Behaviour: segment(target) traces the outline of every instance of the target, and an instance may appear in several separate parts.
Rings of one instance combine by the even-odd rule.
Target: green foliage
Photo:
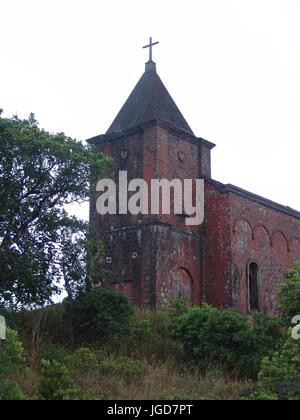
[[[82,264],[84,264],[84,248],[78,246],[77,241],[81,241],[87,227],[85,223],[69,216],[64,209],[67,204],[86,201],[90,195],[92,172],[100,176],[109,169],[110,160],[99,153],[94,153],[94,149],[68,137],[62,133],[51,134],[40,129],[32,114],[28,120],[0,118],[0,274],[0,301],[12,305],[40,305],[50,301],[53,294],[59,292],[58,281],[64,281],[69,294],[73,293],[73,285],[77,289],[78,276],[82,284]],[[61,257],[66,251],[66,259]]]
[[[13,381],[9,379],[10,376],[24,370],[25,366],[25,359],[23,347],[21,343],[18,338],[18,334],[14,331],[8,328],[7,327],[6,336],[6,340],[3,342],[0,341],[0,400],[21,400],[25,399],[25,397],[17,384]]]
[[[238,400],[243,401],[277,401],[279,400],[277,396],[274,395],[261,392],[262,393],[257,392],[253,392],[249,395],[243,396]]]
[[[66,362],[69,357],[69,355],[66,350],[53,344],[48,342],[44,344],[41,353],[39,354],[39,358],[42,362],[42,360],[46,360],[51,362],[55,361],[60,363],[61,364],[67,363]]]
[[[53,305],[37,310],[24,310],[15,314],[15,318],[17,326],[23,337],[30,340],[36,347],[40,348],[43,343],[49,342],[64,346],[66,347],[72,345],[73,339],[72,328],[66,317],[65,308],[63,304],[59,304],[57,305]]]
[[[63,400],[68,398],[68,396],[74,392],[74,383],[69,372],[68,368],[64,365],[54,360],[52,362],[43,360],[38,392],[39,394],[39,399],[44,400]]]
[[[95,375],[93,376],[97,377],[100,368],[97,356],[91,349],[82,347],[76,350],[69,359],[67,364],[69,368],[72,375],[76,377],[81,377]]]
[[[293,339],[290,331],[285,342],[279,350],[273,354],[272,358],[265,358],[262,363],[262,367],[259,376],[259,387],[261,392],[261,396],[267,395],[275,399],[286,400],[300,400],[300,340],[297,341]]]
[[[129,333],[131,317],[133,313],[133,309],[124,295],[108,288],[96,288],[91,291],[79,297],[73,301],[67,304],[67,315],[73,327],[74,335],[76,342],[84,344],[91,343],[108,342],[112,340],[117,340]]]
[[[173,300],[171,303],[170,310],[169,308],[171,318],[174,319],[175,319],[186,313],[187,313],[190,308],[190,307],[186,299],[182,298],[180,298]]]
[[[249,376],[255,376],[259,366],[259,351],[256,347],[258,340],[254,333],[252,328],[246,318],[231,309],[221,311],[204,304],[201,308],[194,308],[185,313],[175,321],[174,330],[175,335],[184,346],[185,356],[185,360],[192,360],[205,369],[209,365],[219,366],[237,373]]]
[[[252,316],[254,324],[253,323],[254,344],[255,352],[257,356],[258,363],[263,357],[267,357],[272,355],[277,348],[281,345],[285,335],[284,324],[283,319],[273,316],[269,316],[258,312],[254,312]]]
[[[25,400],[26,398],[24,394],[22,392],[19,386],[14,382],[10,380],[1,378],[1,374],[0,376],[0,401],[14,401]]]
[[[171,327],[171,321],[170,312],[166,310],[160,310],[140,309],[136,308],[133,315],[131,332],[124,342],[121,343],[121,351],[126,353],[131,357],[142,359],[146,358],[150,361],[165,361],[180,356],[180,346],[175,342],[170,333]]]
[[[294,316],[300,315],[300,263],[298,263],[286,274],[284,282],[280,285],[278,295],[278,303],[280,311],[289,323]]]
[[[103,375],[105,374],[122,375],[126,380],[126,381],[130,382],[135,379],[142,378],[145,373],[145,367],[142,362],[133,360],[127,357],[121,357],[114,360],[107,360],[103,361],[100,365],[100,371]]]
[[[17,332],[7,328],[6,335],[6,340],[1,344],[0,349],[0,375],[6,375],[11,374],[15,372],[20,369],[24,368],[25,364],[25,359],[23,346],[21,342],[19,341]]]

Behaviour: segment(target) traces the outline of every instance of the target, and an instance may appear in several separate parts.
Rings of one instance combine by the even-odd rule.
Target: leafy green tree
[[[19,387],[15,382],[10,379],[10,375],[14,374],[21,371],[25,370],[25,364],[26,360],[24,355],[24,351],[22,343],[19,340],[17,332],[7,328],[6,340],[2,343],[0,339],[0,401],[7,400],[21,400],[26,399]]]
[[[95,178],[94,174],[100,177],[109,170],[110,160],[99,153],[95,153],[92,146],[84,146],[81,142],[71,139],[62,133],[51,134],[39,128],[33,114],[26,120],[2,118],[0,112],[0,302],[12,305],[41,305],[51,300],[52,293],[58,293],[62,272],[67,287],[78,280],[78,271],[69,269],[80,244],[75,242],[76,232],[80,235],[83,227],[81,221],[71,219],[64,209],[66,205],[85,202],[89,199],[91,184],[90,180]],[[65,266],[61,264],[61,252],[67,250],[67,240],[70,233],[74,239],[68,250]],[[66,235],[64,243],[61,235]],[[80,273],[81,267],[77,267]],[[68,268],[68,273],[64,272]]]
[[[272,397],[273,399],[290,400],[300,400],[300,340],[296,340],[292,338],[291,330],[289,331],[286,341],[278,351],[274,353],[271,358],[265,358],[262,363],[262,367],[259,376],[259,388],[262,395]]]
[[[39,399],[44,400],[52,400],[57,401],[61,400],[68,399],[70,394],[74,389],[74,382],[67,367],[54,360],[52,362],[43,360],[42,362],[42,366],[38,392]]]
[[[67,317],[72,325],[75,339],[77,343],[86,344],[90,344],[102,342],[109,342],[125,336],[130,332],[133,310],[127,299],[124,295],[109,288],[95,288],[72,301],[67,303],[66,307]]]
[[[294,317],[300,314],[300,262],[293,267],[293,268],[289,270],[285,277],[284,282],[279,286],[278,300],[279,308],[284,317],[287,318],[288,322]]]
[[[19,369],[24,368],[25,364],[25,360],[23,345],[19,340],[17,332],[7,328],[7,336],[5,342],[2,344],[0,340],[0,374],[7,375],[13,373]]]
[[[61,229],[57,244],[56,265],[58,272],[58,276],[62,281],[69,300],[73,299],[84,291],[87,286],[87,272],[87,249],[88,223],[79,221],[79,220],[73,218],[69,218]]]
[[[235,371],[240,374],[250,377],[256,378],[259,371],[262,357],[271,355],[281,343],[282,335],[282,330],[280,320],[265,315],[255,314],[252,322],[244,316],[231,309],[219,310],[205,304],[202,307],[190,309],[177,318],[173,318],[173,325],[172,330],[174,335],[183,345],[185,356],[188,361],[193,361],[206,368],[210,365],[218,365],[230,371]]]
[[[193,308],[175,320],[175,335],[183,345],[187,359],[192,360],[206,367],[211,364],[221,365],[230,370],[235,369],[239,371],[251,371],[253,364],[253,355],[254,339],[251,328],[245,317],[230,309],[222,311],[220,311],[206,304],[199,308]]]

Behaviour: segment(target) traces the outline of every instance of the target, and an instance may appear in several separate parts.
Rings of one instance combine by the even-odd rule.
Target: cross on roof
[[[144,46],[143,49],[149,48],[149,60],[150,62],[153,61],[152,58],[152,52],[153,46],[157,45],[158,44],[160,43],[158,42],[154,42],[153,44],[152,39],[152,37],[150,37],[150,41],[148,45]]]

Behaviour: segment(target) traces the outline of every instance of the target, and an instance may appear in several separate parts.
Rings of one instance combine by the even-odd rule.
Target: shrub
[[[166,310],[160,310],[140,309],[136,308],[134,312],[131,331],[129,335],[121,344],[120,351],[132,357],[144,360],[146,358],[149,362],[156,361],[164,361],[179,356],[181,348],[171,335],[170,330],[171,323],[170,312]]]
[[[240,373],[249,374],[253,374],[256,362],[254,355],[254,336],[250,325],[248,324],[247,319],[231,309],[221,311],[204,304],[201,308],[195,308],[191,309],[176,320],[174,329],[175,335],[183,344],[185,353],[186,360],[192,359],[202,367],[207,368],[208,365],[219,365],[229,370],[234,370]]]
[[[293,339],[289,331],[289,336],[279,351],[275,352],[271,358],[265,358],[262,363],[262,367],[259,376],[259,386],[262,396],[268,395],[269,397],[274,399],[289,400],[293,399],[298,401],[300,398],[300,340],[297,341]]]
[[[280,285],[278,295],[278,302],[279,308],[284,317],[288,318],[288,323],[295,316],[300,314],[300,263],[298,263],[286,274],[284,282]]]
[[[103,342],[108,342],[113,339],[117,339],[129,333],[130,329],[130,322],[133,310],[126,297],[122,294],[107,288],[96,288],[67,304],[67,315],[70,320],[73,327],[74,335],[76,342],[84,344]]]
[[[25,400],[26,398],[19,387],[16,383],[12,381],[0,376],[0,401],[14,401]]]
[[[114,360],[107,360],[103,361],[100,365],[100,372],[103,374],[113,374],[120,375],[124,377],[126,381],[130,382],[137,379],[142,378],[145,373],[145,367],[142,362],[133,360],[127,357],[121,357]]]
[[[0,347],[0,374],[5,375],[11,374],[25,367],[25,359],[23,346],[21,342],[19,341],[17,332],[7,328],[6,335],[6,339],[4,343]]]
[[[89,348],[81,348],[77,349],[69,359],[67,364],[71,372],[72,376],[79,377],[92,376],[97,377],[99,374],[99,363],[96,354],[92,352]]]
[[[173,300],[171,303],[170,310],[169,308],[171,318],[174,319],[175,319],[186,313],[187,313],[190,308],[190,307],[186,299],[182,298],[180,298]]]
[[[257,362],[261,361],[263,357],[269,357],[279,348],[283,341],[285,336],[284,323],[280,317],[270,316],[257,312],[252,315],[254,324],[253,327],[254,338],[255,352],[257,356]]]
[[[74,393],[74,383],[72,379],[69,371],[66,366],[61,364],[55,360],[51,362],[43,360],[38,391],[39,395],[39,399],[44,400],[63,400],[68,398],[70,394]]]
[[[0,400],[21,400],[25,399],[25,397],[20,389],[17,384],[8,378],[10,375],[15,374],[25,369],[25,359],[23,347],[22,343],[19,341],[17,332],[7,328],[6,335],[6,340],[2,344],[0,341]]]
[[[66,350],[51,343],[45,343],[39,356],[40,361],[45,360],[52,362],[52,361],[56,361],[60,363],[60,364],[64,364],[67,360],[69,356],[68,352]]]
[[[18,325],[18,329],[22,334],[25,339],[34,343],[37,349],[45,342],[49,342],[65,346],[71,345],[73,340],[72,332],[72,328],[66,317],[65,308],[62,304],[58,304],[35,310],[23,310],[16,314],[16,321]]]

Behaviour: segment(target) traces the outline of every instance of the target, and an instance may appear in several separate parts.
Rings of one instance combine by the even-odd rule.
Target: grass
[[[75,399],[108,400],[238,400],[243,396],[251,394],[254,385],[251,381],[235,379],[225,375],[216,370],[212,370],[204,374],[195,370],[182,370],[182,366],[178,365],[176,361],[168,361],[166,362],[149,364],[145,363],[145,372],[142,377],[138,377],[128,381],[128,377],[126,373],[116,373],[112,372],[98,375],[98,372],[81,376],[75,379],[75,385],[81,390]],[[39,374],[38,370],[28,370],[23,374],[19,374],[13,378],[28,398],[33,398],[38,394]]]
[[[86,362],[77,358],[77,364],[82,362],[83,370],[80,374],[69,368],[74,381],[74,393],[66,399],[107,400],[237,400],[252,393],[255,384],[248,380],[238,379],[215,368],[202,372],[196,366],[192,367],[181,360],[181,346],[167,334],[171,314],[167,311],[156,311],[135,309],[133,320],[133,334],[123,339],[121,343],[110,347],[98,346],[90,349],[96,357],[96,367],[85,369]],[[19,315],[18,324],[27,358],[25,371],[12,375],[11,379],[17,383],[28,399],[36,399],[38,394],[41,375],[41,358],[43,354],[43,346],[45,342],[58,347],[56,351],[52,350],[54,359],[65,351],[67,359],[75,357],[76,348],[72,342],[72,335],[64,319],[61,305],[43,311],[27,312]]]
[[[137,383],[134,382],[128,385],[125,377],[112,375],[104,378],[102,383],[104,394],[113,399],[122,400],[223,400],[235,400],[240,398],[240,396],[250,394],[252,387],[252,383],[238,381],[228,378],[217,372],[208,372],[205,376],[198,372],[187,371],[182,372],[181,367],[171,362],[165,362],[147,366],[147,371],[141,382]]]

